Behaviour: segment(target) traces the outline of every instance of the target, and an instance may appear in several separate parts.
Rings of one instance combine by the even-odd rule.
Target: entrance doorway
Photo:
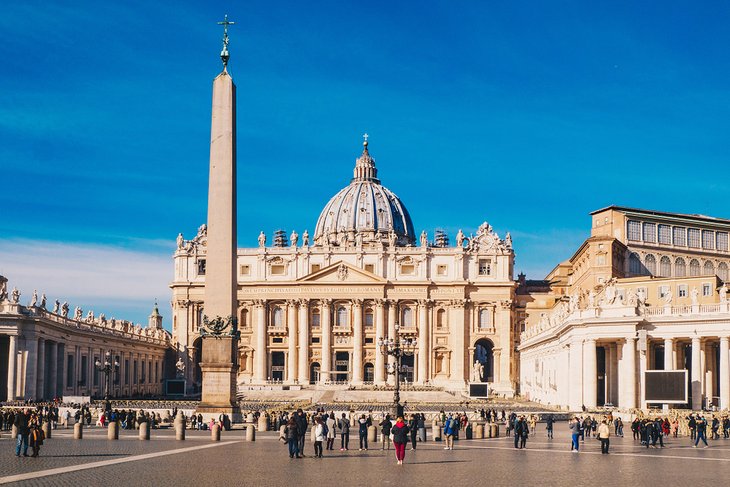
[[[414,382],[414,355],[405,355],[401,357],[401,369],[400,378],[401,382]]]
[[[284,381],[285,361],[285,356],[284,352],[280,351],[271,352],[271,365],[270,376],[272,380],[277,381]]]
[[[493,343],[489,340],[485,338],[480,338],[475,344],[475,349],[474,353],[475,361],[479,361],[482,366],[482,372],[478,382],[493,382],[494,378],[493,374],[494,370],[493,347],[494,349]],[[474,367],[473,363],[469,366]]]
[[[320,374],[320,364],[317,362],[315,362],[310,365],[310,373],[309,378],[310,384],[315,384],[319,382]]]
[[[334,372],[330,374],[330,379],[336,382],[346,382],[350,380],[350,367],[349,352],[343,351],[335,352],[335,367]]]
[[[366,363],[364,367],[364,381],[367,383],[374,382],[374,367],[372,363]]]

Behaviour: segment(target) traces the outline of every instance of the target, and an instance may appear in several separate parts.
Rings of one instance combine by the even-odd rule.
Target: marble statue
[[[305,246],[309,246],[309,235],[307,230],[305,228],[305,230],[302,236],[302,246],[307,247]]]
[[[183,249],[184,247],[184,241],[183,234],[181,233],[179,233],[176,240],[177,248],[179,250]]]
[[[73,319],[77,321],[80,321],[82,318],[82,311],[81,307],[77,306],[76,306],[74,310],[74,314]]]
[[[207,224],[204,223],[199,227],[198,232],[195,238],[196,241],[200,241],[202,238],[207,237]]]
[[[727,302],[727,297],[728,289],[725,283],[723,283],[723,284],[719,291],[720,301],[724,303],[725,302]]]
[[[17,304],[19,301],[21,294],[19,290],[15,287],[14,286],[11,295],[11,302]]]
[[[698,304],[699,290],[696,288],[698,287],[693,287],[691,293],[691,303],[692,305],[696,305]]]
[[[392,230],[391,230],[388,236],[389,246],[391,247],[395,247],[396,243],[397,237],[394,231]]]
[[[54,303],[54,306],[52,311],[54,314],[58,314],[59,312],[61,303],[60,302],[57,298]]]
[[[69,306],[67,302],[64,302],[61,307],[61,316],[65,318],[68,317],[69,311]]]
[[[3,279],[0,279],[0,302],[1,302],[7,298],[7,281]]]
[[[361,247],[363,243],[363,237],[361,233],[359,231],[355,236],[355,243],[357,247]]]
[[[105,326],[107,323],[107,321],[104,313],[100,313],[100,314],[98,318],[100,323]]]
[[[178,360],[176,363],[176,365],[177,377],[180,378],[184,376],[185,366],[184,361],[183,363],[182,358],[178,358]]]
[[[264,232],[262,231],[261,231],[258,237],[258,243],[259,247],[265,247],[266,243],[266,236]]]
[[[505,238],[505,244],[506,248],[511,249],[512,247],[512,238],[510,233],[508,232],[507,231]]]
[[[594,308],[595,306],[595,298],[596,296],[594,291],[592,290],[591,290],[588,295],[588,307],[590,308]]]
[[[36,307],[38,301],[38,297],[37,290],[34,289],[31,300],[29,307]]]
[[[465,236],[461,229],[459,229],[456,239],[457,245],[458,247],[462,247],[464,242]]]
[[[428,243],[427,231],[423,230],[420,235],[420,243],[421,247],[427,247]]]
[[[46,305],[47,299],[45,293],[42,293],[40,301],[40,308],[45,310],[46,309]]]
[[[667,291],[664,296],[664,302],[666,305],[670,305],[671,304],[673,299],[673,295],[671,290],[667,290]]]
[[[89,310],[85,319],[86,322],[90,323],[94,321],[94,314],[93,310]]]
[[[290,236],[290,245],[293,247],[297,247],[299,237],[297,232],[293,230]]]

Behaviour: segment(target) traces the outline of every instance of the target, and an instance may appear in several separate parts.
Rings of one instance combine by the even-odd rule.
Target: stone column
[[[327,299],[322,300],[321,319],[321,353],[320,382],[323,383],[329,381],[329,374],[331,367],[331,308],[332,300]]]
[[[648,369],[649,356],[651,348],[651,344],[647,340],[646,350],[639,350],[638,379],[639,407],[643,409],[647,409],[647,405],[645,395],[645,387],[644,381],[645,373]]]
[[[25,361],[26,365],[24,394],[26,399],[37,399],[37,382],[38,340],[34,337],[26,337],[25,341],[26,353]]]
[[[583,399],[584,405],[588,408],[595,408],[597,405],[597,364],[596,343],[596,339],[587,339],[583,345],[584,358],[583,375],[583,388],[584,386]]]
[[[719,351],[720,355],[720,368],[719,372],[720,386],[720,409],[727,410],[730,406],[730,337],[724,336],[720,338],[720,347]]]
[[[383,385],[385,381],[384,366],[384,357],[377,345],[377,341],[382,338],[385,338],[384,327],[384,301],[380,299],[376,303],[376,313],[375,317],[376,321],[376,342],[374,380],[374,385]]]
[[[291,384],[297,380],[297,341],[298,337],[297,328],[297,318],[296,301],[292,300],[287,303],[288,346],[287,365],[287,382]]]
[[[674,362],[674,340],[671,338],[664,338],[664,370],[675,370],[676,366]]]
[[[265,382],[267,375],[267,353],[266,346],[267,340],[266,317],[266,301],[260,300],[255,301],[257,319],[256,328],[256,344],[255,355],[256,357],[254,371],[254,380],[260,383]]]
[[[17,389],[16,385],[17,373],[17,340],[15,335],[10,335],[9,340],[8,374],[7,383],[7,400],[11,401],[15,399]]]
[[[493,357],[493,383],[498,384],[501,379],[500,369],[499,365],[501,356],[501,349],[497,348],[492,349]]]
[[[309,325],[308,321],[309,315],[309,300],[304,299],[299,302],[299,342],[298,357],[299,361],[298,372],[299,382],[302,384],[309,384]]]
[[[458,383],[459,388],[464,385],[466,369],[465,365],[466,353],[465,335],[466,331],[465,320],[465,306],[466,304],[464,300],[454,300],[450,309],[451,315],[449,322],[450,326],[450,341],[453,345],[452,348],[451,381]],[[502,343],[502,354],[501,363],[503,363],[508,352]],[[506,380],[504,368],[502,366],[501,375],[502,382]]]
[[[500,304],[500,319],[502,322],[500,334],[500,340],[502,352],[500,364],[501,372],[501,384],[504,389],[513,392],[511,372],[512,354],[512,328],[510,324],[512,303],[509,301],[502,301]]]
[[[60,396],[58,389],[58,342],[52,341],[50,349],[50,391],[51,397],[48,399],[52,399],[57,396]]]
[[[429,340],[428,305],[428,301],[422,299],[419,303],[418,344],[418,383],[423,384],[427,382],[429,377],[428,373],[429,349]]]
[[[581,339],[574,339],[570,344],[570,357],[569,368],[571,372],[570,378],[569,397],[569,406],[572,411],[580,411],[584,403],[583,398],[583,360],[584,356],[583,349],[583,344]]]
[[[397,300],[388,300],[388,338],[396,339],[395,338],[396,333],[395,329],[395,325],[397,317]],[[393,367],[395,363],[395,359],[392,355],[388,355],[387,359],[389,367]],[[388,374],[387,381],[388,384],[393,385],[395,384],[395,380],[393,374]]]
[[[38,338],[38,353],[37,385],[36,394],[33,396],[38,400],[45,399],[45,372],[46,368],[45,357],[45,338]]]
[[[633,337],[627,337],[622,348],[621,367],[622,371],[619,380],[619,407],[629,409],[636,407],[636,339]]]
[[[604,405],[607,403],[613,403],[612,398],[613,390],[612,386],[613,368],[615,357],[612,353],[612,344],[606,344],[603,346],[604,350],[605,361],[604,374]]]
[[[701,341],[699,337],[693,337],[691,343],[691,380],[692,402],[692,409],[696,411],[701,410],[702,406],[702,388],[701,355]]]
[[[359,385],[363,383],[363,332],[362,309],[363,300],[359,299],[354,299],[353,304],[354,319],[353,322],[353,335],[352,376],[352,385]]]

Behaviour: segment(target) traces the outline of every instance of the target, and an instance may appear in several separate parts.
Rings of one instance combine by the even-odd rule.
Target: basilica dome
[[[382,242],[391,245],[408,245],[414,243],[414,230],[410,216],[404,205],[396,195],[380,183],[374,161],[368,150],[368,142],[366,138],[362,155],[356,161],[353,178],[348,186],[340,190],[326,205],[320,215],[315,228],[314,241],[315,245],[334,245],[345,246],[373,242]]]

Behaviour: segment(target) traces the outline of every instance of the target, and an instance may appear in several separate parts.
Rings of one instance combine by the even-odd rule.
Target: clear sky
[[[727,169],[730,150],[730,5],[726,2],[622,2],[370,1],[118,2],[5,0],[0,19],[0,272],[29,299],[33,289],[110,316],[144,322],[157,297],[169,328],[171,257],[178,231],[190,238],[206,217],[211,83],[220,70],[220,28],[216,23],[227,12],[232,20],[229,69],[238,87],[239,246],[255,246],[259,230],[313,230],[321,208],[349,180],[366,131],[383,183],[401,197],[411,214],[417,232],[445,228],[453,237],[460,227],[468,234],[486,219],[501,234],[511,231],[516,251],[516,270],[538,279],[577,248],[590,232],[588,212],[612,204],[730,218]]]

